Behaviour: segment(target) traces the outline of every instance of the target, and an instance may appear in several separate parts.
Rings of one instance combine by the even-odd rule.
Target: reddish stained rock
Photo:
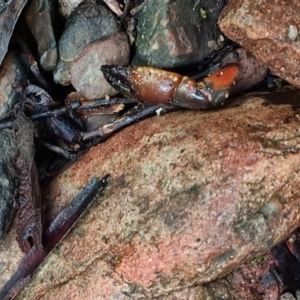
[[[49,257],[31,282],[18,299],[127,299],[127,294],[135,298],[146,297],[152,299],[159,296],[169,299],[205,299],[210,297],[205,287],[201,287],[201,283],[213,280],[228,273],[245,260],[264,253],[298,226],[300,209],[299,185],[300,156],[299,115],[288,106],[262,106],[262,99],[254,98],[240,107],[205,113],[193,111],[181,111],[145,120],[122,131],[106,142],[95,147],[56,179],[43,194],[53,205],[53,210],[47,213],[54,215],[76,195],[92,176],[100,176],[110,172],[112,178],[107,188],[95,204],[58,248]],[[5,265],[5,256],[11,249],[6,243],[7,249],[1,249],[1,261]]]
[[[222,299],[239,300],[243,299],[252,300],[278,300],[280,297],[280,291],[276,281],[269,272],[270,267],[272,267],[273,262],[270,255],[264,255],[245,263],[224,278],[218,279],[208,285],[210,292],[214,295],[215,299]],[[269,278],[263,280],[267,275]]]
[[[296,87],[300,87],[300,67],[299,63],[300,59],[300,39],[299,35],[300,27],[300,21],[299,17],[300,7],[300,2],[297,0],[285,0],[281,1],[275,0],[230,0],[222,12],[219,18],[219,26],[225,35],[239,44],[252,54],[259,60],[265,63],[275,75],[283,78]]]

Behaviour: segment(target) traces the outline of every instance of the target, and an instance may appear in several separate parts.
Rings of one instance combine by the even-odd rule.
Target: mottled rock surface
[[[0,147],[1,151],[0,162],[0,191],[1,195],[0,202],[0,240],[1,240],[9,228],[13,218],[15,210],[14,207],[15,198],[14,197],[15,191],[18,186],[18,179],[16,171],[14,167],[15,157],[17,153],[15,138],[11,131],[2,131],[0,134]],[[1,266],[0,271],[1,273]]]
[[[0,29],[1,27],[0,36],[1,43],[0,50],[0,64],[1,64],[8,50],[10,41],[16,24],[23,9],[26,6],[27,0],[21,0],[19,1],[1,1],[0,4],[0,11],[2,15],[0,19]]]
[[[28,27],[32,34],[37,44],[40,65],[46,70],[49,71],[54,69],[57,63],[58,56],[56,39],[55,39],[52,22],[51,10],[51,6],[48,0],[40,0],[38,1],[32,1],[26,10],[25,17],[26,22]]]
[[[15,104],[19,99],[18,93],[13,90],[12,86],[20,84],[26,84],[28,79],[26,67],[22,63],[20,59],[21,54],[14,51],[10,51],[6,56],[1,65],[0,72],[0,115],[6,114]]]
[[[103,98],[106,94],[111,96],[117,94],[117,91],[105,80],[100,66],[107,64],[115,64],[121,66],[129,65],[130,48],[126,33],[120,32],[108,38],[96,41],[88,45],[82,52],[79,57],[72,62],[71,67],[71,82],[76,91],[78,92],[87,99]]]
[[[14,196],[16,188],[18,187],[18,177],[14,165],[17,152],[17,145],[15,136],[13,130],[5,130],[0,132],[0,147],[1,151],[0,162],[0,191],[1,195],[0,202],[0,240],[1,240],[9,228],[15,212],[14,202],[15,200]],[[12,86],[20,84],[25,84],[28,78],[26,75],[26,67],[20,62],[21,54],[12,50],[6,56],[0,68],[0,118],[7,114],[19,99],[19,95],[13,90]],[[1,272],[1,265],[0,267],[0,274]]]
[[[51,202],[53,210],[46,214],[54,216],[73,198],[92,176],[100,176],[110,172],[112,179],[98,201],[47,260],[34,279],[18,299],[92,299],[126,299],[127,294],[137,298],[145,295],[151,299],[156,296],[162,296],[166,299],[190,299],[210,299],[206,289],[200,295],[201,283],[211,281],[231,271],[245,260],[262,254],[288,235],[299,223],[300,142],[298,113],[287,106],[264,106],[261,99],[254,98],[240,107],[206,113],[191,111],[182,111],[145,120],[122,131],[106,142],[95,147],[54,181],[44,193],[45,200]],[[8,253],[15,252],[16,245],[7,236],[4,244],[0,244],[0,264],[9,271],[0,273],[0,281],[4,281],[15,262]],[[196,285],[196,295],[191,287]]]
[[[64,61],[71,61],[79,55],[84,48],[91,42],[112,35],[118,31],[118,24],[113,14],[109,9],[102,5],[97,4],[97,1],[90,0],[82,3],[72,12],[65,25],[65,29],[59,42],[59,46],[60,58]]]
[[[265,255],[256,257],[245,263],[226,276],[220,279],[218,279],[206,285],[209,294],[213,294],[215,299],[242,300],[240,299],[255,300],[279,300],[280,291],[276,280],[269,271],[273,263],[271,256],[267,254]]]
[[[300,87],[300,67],[299,63],[300,59],[300,36],[299,38],[300,22],[299,16],[300,8],[300,2],[297,0],[285,0],[281,1],[273,0],[230,0],[222,12],[219,19],[219,25],[224,34],[231,39],[239,44],[255,56],[259,60],[265,63],[274,74],[284,79],[296,87]]]
[[[177,1],[161,0],[163,1],[147,0],[139,19],[137,28],[136,51],[133,61],[135,65],[149,65],[162,68],[180,67],[195,64],[199,64],[202,62],[216,50],[218,50],[224,45],[224,39],[219,28],[216,24],[219,15],[226,1],[222,0],[206,1],[196,1],[192,0],[182,1]]]
[[[63,17],[67,18],[71,13],[83,0],[58,0],[59,6],[59,10]]]
[[[54,73],[54,80],[58,83],[65,85],[70,84],[70,64],[74,59],[78,57],[85,47],[92,42],[115,34],[120,29],[113,13],[106,7],[100,4],[95,0],[89,0],[82,3],[73,10],[67,21],[62,35],[59,42],[59,62]]]

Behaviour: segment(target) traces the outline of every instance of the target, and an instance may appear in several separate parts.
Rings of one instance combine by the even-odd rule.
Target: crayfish
[[[238,49],[235,54],[224,58],[221,64],[222,67],[205,78],[197,81],[191,77],[183,76],[173,72],[147,67],[126,67],[103,65],[101,69],[106,79],[112,86],[123,94],[129,97],[133,97],[140,102],[144,103],[173,105],[179,107],[191,109],[212,109],[224,104],[228,97],[236,94],[252,87],[264,79],[268,72],[267,68],[242,49]]]

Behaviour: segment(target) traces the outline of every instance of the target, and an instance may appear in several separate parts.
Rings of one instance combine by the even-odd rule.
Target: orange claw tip
[[[205,79],[204,81],[206,85],[210,85],[213,90],[216,91],[220,91],[220,90],[229,92],[230,89],[235,83],[240,67],[238,64],[229,64],[224,67],[216,71],[206,78]]]
[[[238,64],[229,64],[224,67],[216,71],[202,81],[197,84],[202,88],[211,100],[210,100],[213,106],[216,107],[223,104],[230,95],[234,92],[237,78],[239,73],[240,67]]]

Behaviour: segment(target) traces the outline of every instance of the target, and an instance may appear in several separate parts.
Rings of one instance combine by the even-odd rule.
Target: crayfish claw
[[[224,104],[227,98],[232,94],[235,89],[236,82],[241,67],[237,64],[229,64],[224,67],[214,72],[209,76],[204,79],[199,83],[206,91],[210,95],[212,103],[215,107]]]
[[[171,104],[174,98],[176,90],[182,79],[181,75],[172,72],[146,67],[121,67],[117,66],[103,65],[101,68],[105,78],[116,90],[129,97],[134,98],[143,103],[158,104]]]
[[[267,68],[259,65],[260,63],[254,61],[254,57],[243,59],[240,63],[230,62],[204,79],[197,81],[190,77],[180,75],[173,72],[147,67],[127,67],[111,66],[105,65],[101,68],[106,79],[114,88],[123,94],[144,103],[173,105],[184,108],[193,109],[212,109],[224,104],[230,96],[237,94],[253,86],[265,77],[267,73]],[[253,76],[248,72],[254,68],[259,70],[259,76]],[[254,67],[249,68],[249,59]]]
[[[132,96],[130,92],[130,84],[129,80],[131,72],[130,67],[124,67],[112,65],[102,65],[101,67],[101,71],[102,71],[105,78],[112,87],[124,94],[130,96]]]

